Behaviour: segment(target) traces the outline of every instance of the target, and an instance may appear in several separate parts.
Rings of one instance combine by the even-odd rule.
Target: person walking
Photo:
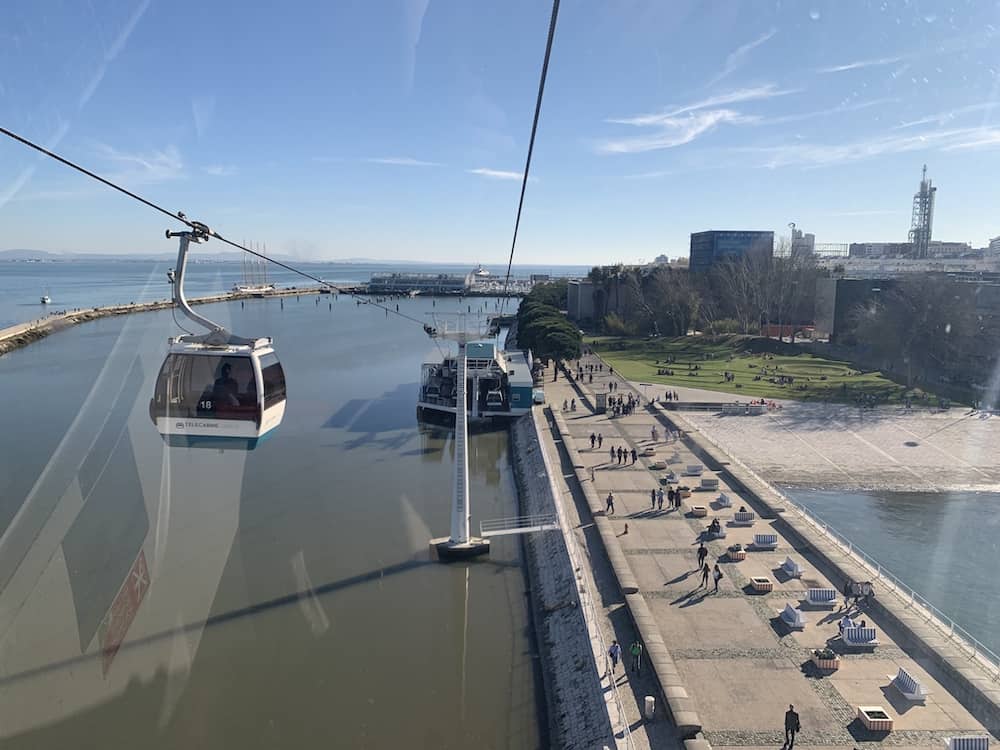
[[[596,442],[596,434],[592,432],[590,435],[590,438],[591,450],[593,450],[595,446]]]
[[[611,674],[614,675],[619,661],[622,655],[622,650],[620,644],[614,639],[608,651],[608,655],[611,660]]]
[[[623,448],[619,446],[617,452],[618,464],[623,464],[625,452]]]
[[[708,555],[708,551],[703,542],[700,542],[697,552],[698,568],[702,568],[703,564],[705,564],[705,559]]]
[[[597,445],[598,449],[602,449],[603,440],[603,436],[600,432],[597,435]]]
[[[655,509],[656,506],[657,494],[655,489],[651,489],[651,510]]]
[[[631,463],[634,464],[637,462],[637,458],[638,456],[636,448],[632,448],[631,453]]]
[[[664,492],[661,486],[657,491],[657,496],[658,510],[662,511],[663,504],[664,500]]]
[[[785,715],[785,747],[790,750],[794,747],[795,734],[800,731],[801,727],[799,715],[794,709],[794,705],[790,704],[788,710]]]
[[[723,576],[722,572],[717,562],[714,566],[713,573],[712,573],[714,581],[714,593],[717,593],[719,588],[719,583]]]
[[[611,463],[615,460],[616,452],[614,447],[612,445],[609,450]]]
[[[609,491],[606,501],[606,515],[614,514],[614,498],[613,493]]]
[[[705,562],[702,568],[702,576],[701,583],[698,588],[704,586],[707,591],[708,581],[711,571],[709,564]]]
[[[668,504],[668,508],[673,508],[674,506],[675,495],[674,488],[670,487],[667,494]]]
[[[641,672],[641,660],[643,649],[642,644],[636,639],[631,645],[629,650],[632,658],[631,663],[631,670],[637,674]]]

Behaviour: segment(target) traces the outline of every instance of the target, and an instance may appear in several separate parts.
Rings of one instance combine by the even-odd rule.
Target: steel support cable
[[[192,229],[200,229],[204,226],[189,219],[181,212],[172,212],[113,182],[6,128],[0,126],[0,133],[65,165],[181,223]],[[265,260],[287,270],[316,282],[330,289],[359,300],[397,316],[414,322],[426,328],[424,321],[353,293],[345,291],[333,284],[292,266],[257,252],[224,237],[210,228],[209,236],[246,253]]]
[[[553,0],[551,15],[546,46],[538,89],[532,126],[527,153],[525,167],[522,177],[522,182],[511,247],[503,289],[500,313],[502,316],[508,297],[508,289],[520,222],[529,174],[533,150],[541,108],[556,25],[560,0]]]

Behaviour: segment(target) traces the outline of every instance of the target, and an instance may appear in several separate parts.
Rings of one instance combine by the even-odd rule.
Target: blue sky
[[[545,2],[314,0],[281,4],[144,0],[12,0],[0,31],[0,122],[236,240],[251,239],[304,259],[371,258],[498,262],[507,257],[550,10]],[[616,1],[563,0],[521,229],[518,262],[587,264],[686,255],[689,233],[711,228],[786,229],[792,221],[822,242],[906,240],[912,196],[925,161],[938,190],[934,238],[982,244],[999,233],[1000,111],[1000,6],[995,2],[792,2]],[[169,250],[166,219],[9,142],[0,143],[0,247],[117,252]]]

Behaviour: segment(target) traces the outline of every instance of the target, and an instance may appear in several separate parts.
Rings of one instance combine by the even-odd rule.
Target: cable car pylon
[[[456,388],[455,453],[450,536],[431,539],[429,544],[436,549],[439,558],[443,560],[465,559],[489,553],[490,539],[480,536],[472,536],[470,530],[471,509],[470,504],[468,446],[467,367],[467,346],[469,335],[463,324],[457,333],[443,333],[439,328],[424,326],[429,336],[446,338],[457,341],[458,346]]]

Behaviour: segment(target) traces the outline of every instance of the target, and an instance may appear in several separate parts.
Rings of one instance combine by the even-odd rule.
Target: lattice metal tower
[[[912,257],[919,258],[927,258],[929,245],[931,238],[936,187],[932,187],[932,182],[927,177],[927,167],[925,163],[923,170],[919,191],[914,195],[909,240],[912,245]]]

